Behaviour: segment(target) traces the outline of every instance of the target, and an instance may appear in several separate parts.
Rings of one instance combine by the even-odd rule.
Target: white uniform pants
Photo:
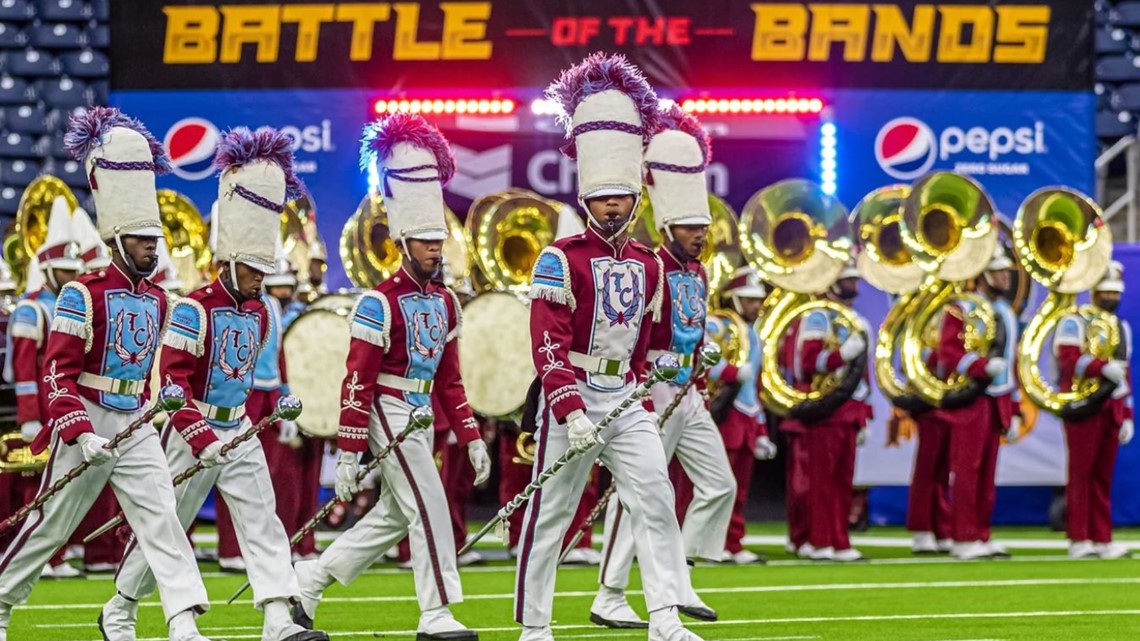
[[[720,560],[736,496],[736,481],[729,463],[721,434],[705,407],[699,391],[692,386],[684,398],[665,423],[661,437],[667,459],[677,456],[694,487],[693,498],[688,508],[682,529],[685,554],[690,558]],[[625,505],[625,488],[619,483],[617,493],[619,501],[611,501],[607,507],[605,535],[603,545],[603,562],[600,568],[599,582],[607,588],[626,589],[634,554],[634,543],[630,526],[629,509]],[[661,415],[673,401],[681,387],[668,383],[659,383],[651,389],[655,411]]]
[[[175,512],[175,500],[169,472],[158,434],[151,426],[143,426],[118,447],[120,456],[101,466],[91,468],[47,502],[43,509],[28,518],[0,561],[0,602],[12,605],[25,601],[49,558],[65,544],[108,482],[112,485],[127,521],[138,536],[143,556],[154,570],[166,619],[190,608],[208,609],[208,599],[191,546]],[[84,461],[80,446],[61,444],[56,433],[52,440],[52,454],[41,485],[41,491]],[[83,400],[96,434],[109,440],[143,414],[143,410],[127,413],[110,411]]]
[[[416,430],[380,464],[381,492],[378,502],[365,516],[324,551],[319,560],[322,569],[342,584],[347,586],[387,551],[406,536],[410,537],[411,558],[418,600],[422,611],[460,602],[463,598],[447,501],[433,454],[433,430]],[[412,406],[397,398],[381,394],[379,401],[384,416],[378,416],[374,406],[369,425],[369,447],[376,453],[407,427]]]
[[[603,444],[575,457],[536,492],[528,503],[524,520],[516,580],[515,620],[526,626],[543,626],[551,623],[556,568],[564,535],[575,512],[594,461],[598,459],[608,468],[623,491],[622,499],[629,506],[635,543],[642,573],[646,604],[650,612],[681,604],[680,596],[691,591],[680,531],[675,514],[674,493],[668,477],[665,453],[656,425],[640,403],[636,403],[601,432]],[[543,402],[539,407],[538,447],[534,469],[535,477],[569,450],[567,427],[554,421]],[[590,420],[597,423],[633,391],[633,384],[618,392],[605,393],[589,389],[580,381],[579,386]]]
[[[255,437],[243,443],[228,455],[230,461],[224,465],[204,469],[174,489],[178,516],[183,530],[188,529],[196,517],[212,488],[216,486],[231,512],[242,557],[246,560],[255,606],[260,607],[269,600],[294,598],[299,594],[298,583],[292,567],[288,538],[275,510],[275,496],[265,457],[259,439]],[[124,596],[137,600],[147,597],[154,592],[155,579],[145,555],[140,553],[137,536],[128,543],[119,571],[115,577],[117,590]],[[197,459],[184,439],[168,424],[164,433],[170,478],[196,465]],[[248,417],[237,429],[213,430],[223,446],[251,427]]]

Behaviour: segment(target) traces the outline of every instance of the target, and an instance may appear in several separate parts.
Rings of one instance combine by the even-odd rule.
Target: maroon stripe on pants
[[[449,601],[442,575],[430,520],[428,513],[417,484],[410,468],[398,446],[393,451],[414,495],[417,507],[424,525],[430,559],[432,563],[433,575],[440,593],[442,605],[447,606]],[[390,443],[396,439],[389,427],[384,414],[380,406],[380,401],[378,397],[374,406],[383,430]]]
[[[38,521],[24,532],[17,540],[12,543],[0,564],[0,574],[6,571],[12,559],[26,543],[29,538],[42,524],[44,520],[43,508],[40,508]],[[43,493],[50,486],[52,472],[57,459],[57,455],[61,441],[57,436],[53,441],[48,463],[42,476],[37,496]]]
[[[541,505],[542,490],[540,486],[531,498],[531,519],[526,523],[520,555],[522,560],[519,568],[516,592],[516,608],[515,619],[517,623],[523,623],[523,616],[527,570],[530,556],[533,546],[535,531]],[[545,469],[545,459],[547,440],[549,436],[549,423],[550,419],[549,408],[544,411],[541,429],[543,430],[542,438],[538,441],[537,456],[534,469],[540,472]]]

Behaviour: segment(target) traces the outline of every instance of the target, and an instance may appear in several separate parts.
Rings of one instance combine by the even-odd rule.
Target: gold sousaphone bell
[[[73,211],[79,207],[78,200],[70,188],[59,178],[48,175],[42,175],[33,180],[25,189],[19,202],[18,209],[11,232],[4,238],[3,245],[4,258],[8,262],[19,285],[19,289],[23,289],[27,279],[27,265],[46,238],[48,221],[52,206],[56,199],[62,197],[66,201],[69,211]]]
[[[780,342],[787,334],[794,320],[815,310],[829,311],[835,324],[850,334],[864,331],[860,321],[851,308],[818,296],[835,282],[854,249],[853,233],[846,209],[834,198],[824,193],[819,186],[804,180],[784,180],[754,194],[745,207],[739,225],[742,253],[749,263],[777,288],[768,295],[759,331],[764,348],[760,375],[762,399],[766,407],[783,416],[814,420],[833,411],[850,396],[863,372],[859,367],[848,367],[843,377],[834,374],[817,377],[809,391],[798,390],[785,379],[779,362]]]
[[[190,199],[184,195],[171,189],[159,189],[157,193],[160,217],[172,262],[185,291],[193,291],[203,284],[205,276],[209,276],[213,269],[213,258],[209,243],[210,231],[200,212]]]

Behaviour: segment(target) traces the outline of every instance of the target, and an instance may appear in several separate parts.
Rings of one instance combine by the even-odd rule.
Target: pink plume
[[[172,168],[162,143],[155,138],[141,122],[124,114],[115,107],[94,106],[88,107],[85,111],[73,113],[69,120],[69,127],[64,139],[65,147],[75,160],[84,162],[88,155],[103,142],[103,137],[115,127],[124,127],[140,133],[148,142],[155,167],[155,173],[159,175],[169,174]]]
[[[398,112],[365,125],[361,139],[360,164],[362,170],[366,170],[374,163],[382,164],[390,155],[397,144],[404,142],[428,149],[436,159],[441,183],[446,185],[454,175],[456,166],[454,155],[447,140],[439,130],[430,124],[421,115]]]

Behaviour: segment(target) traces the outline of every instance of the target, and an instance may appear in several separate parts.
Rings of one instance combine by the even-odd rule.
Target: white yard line
[[[1118,578],[1063,578],[914,582],[878,582],[777,585],[699,588],[701,595],[829,591],[867,591],[888,590],[1020,587],[1050,586],[1121,585],[1140,585],[1140,577]],[[414,595],[391,595],[387,596],[330,597],[323,598],[322,603],[415,603],[418,598]],[[102,608],[103,603],[87,604],[71,604],[43,604],[18,606],[17,610],[48,610]],[[464,600],[471,601],[509,600],[514,598],[514,592],[484,594],[466,594]],[[596,591],[556,591],[555,598],[583,598],[595,596]],[[141,602],[139,607],[160,607],[161,603],[157,599]],[[225,605],[225,600],[215,600],[210,605]],[[234,604],[252,604],[251,600],[240,600]],[[626,594],[639,595],[643,592],[631,590]]]
[[[688,622],[688,626],[701,628],[717,626],[808,623],[867,622],[932,620],[1029,618],[1063,618],[1091,616],[1131,616],[1140,615],[1140,609],[1123,610],[1079,610],[1057,611],[993,612],[971,612],[894,615],[860,615],[829,617],[803,617],[725,620],[714,622]],[[384,631],[371,633],[375,636],[398,637],[414,635],[416,630]],[[553,625],[551,630],[599,630],[595,625]],[[329,631],[329,637],[348,637],[369,635],[364,631]],[[476,628],[481,633],[519,631],[519,625],[506,627]],[[260,634],[252,635],[229,635],[228,641],[238,641],[248,639],[261,639]],[[137,641],[167,641],[167,637],[138,638]],[[806,637],[784,637],[802,639]],[[733,638],[724,641],[738,641]]]

